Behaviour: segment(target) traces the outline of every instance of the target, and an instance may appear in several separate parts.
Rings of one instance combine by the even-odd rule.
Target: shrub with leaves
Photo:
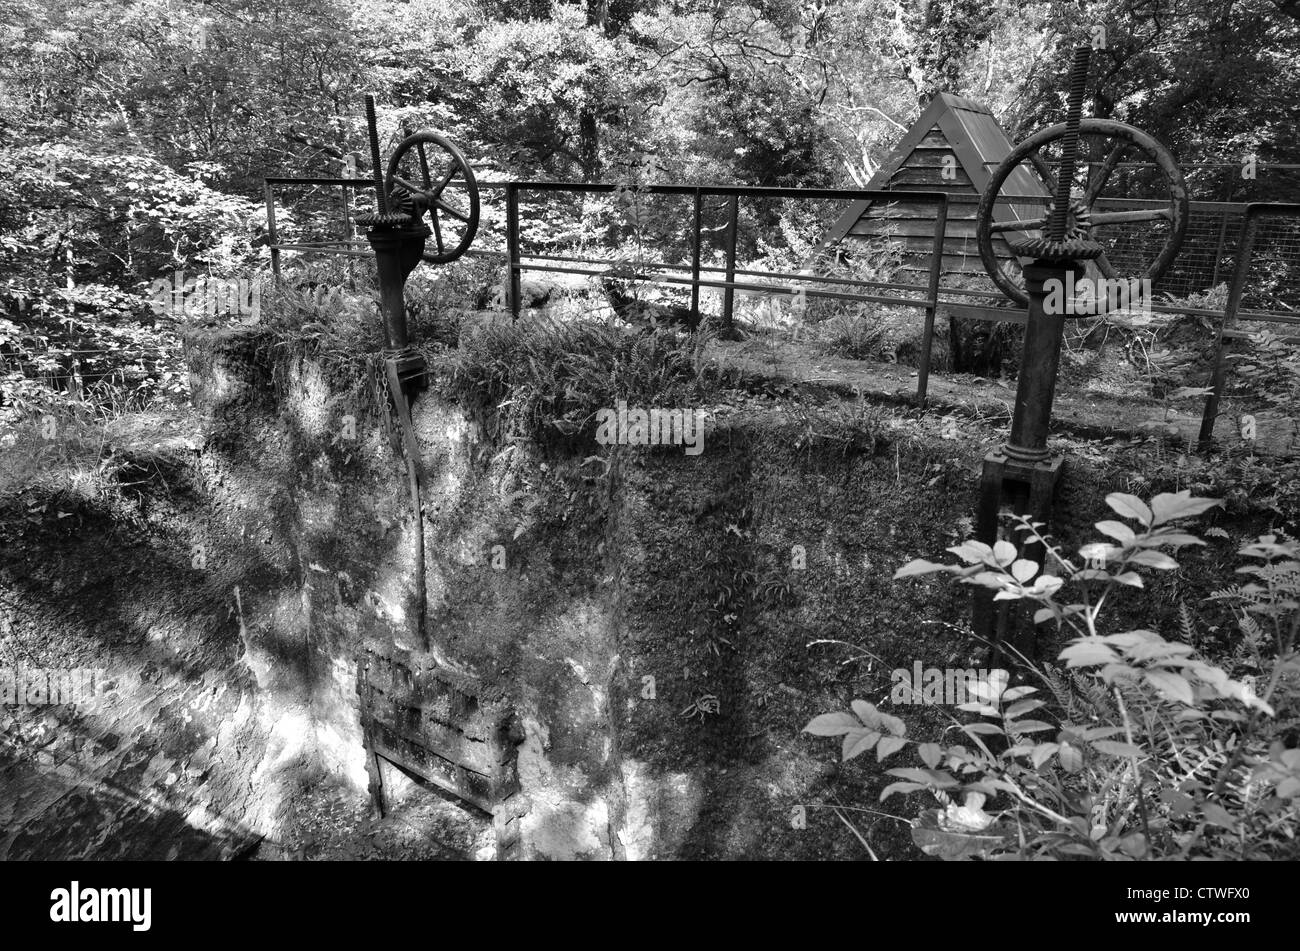
[[[1058,656],[1062,667],[1024,665],[1046,687],[1009,686],[1006,678],[971,685],[977,700],[957,708],[980,719],[952,719],[961,743],[916,742],[920,766],[888,769],[894,779],[880,797],[928,791],[939,803],[911,822],[914,842],[927,854],[943,858],[1036,859],[1276,858],[1296,855],[1297,808],[1300,803],[1300,755],[1291,725],[1297,704],[1297,628],[1300,624],[1300,551],[1295,543],[1268,535],[1241,549],[1251,582],[1213,595],[1237,608],[1243,639],[1252,644],[1262,690],[1199,657],[1191,646],[1142,628],[1104,634],[1103,611],[1122,587],[1143,588],[1143,572],[1177,570],[1172,551],[1205,543],[1180,524],[1219,504],[1184,492],[1159,494],[1148,502],[1116,492],[1106,500],[1123,521],[1107,520],[1095,525],[1107,541],[1088,544],[1072,561],[1032,522],[1022,519],[1017,527],[1046,552],[1047,567],[1023,558],[1013,543],[967,541],[950,549],[959,565],[914,560],[896,571],[896,580],[941,572],[993,591],[996,600],[1026,600],[1038,605],[1034,620],[1053,623],[1072,638]],[[805,729],[812,734],[842,736],[845,761],[875,747],[880,762],[910,744],[903,723],[859,699],[848,712],[816,716]]]
[[[624,399],[632,406],[697,407],[713,388],[701,366],[707,333],[681,337],[667,329],[635,334],[584,320],[567,323],[540,320],[485,325],[463,340],[447,391],[476,411],[499,437],[520,436],[544,442],[559,436],[574,436],[593,423],[597,411]]]

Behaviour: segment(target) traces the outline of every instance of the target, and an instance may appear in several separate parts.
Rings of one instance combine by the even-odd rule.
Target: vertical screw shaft
[[[388,213],[388,207],[380,161],[380,155],[376,113],[373,95],[366,94],[365,99],[365,105],[371,156],[372,172],[376,190],[376,206],[381,213]]]
[[[1088,45],[1075,47],[1070,77],[1069,96],[1066,129],[1062,142],[1063,160],[1058,172],[1057,187],[1050,224],[1049,237],[1056,242],[1064,239],[1071,194],[1071,188],[1077,164],[1078,143],[1083,101],[1086,86],[1091,50]]]

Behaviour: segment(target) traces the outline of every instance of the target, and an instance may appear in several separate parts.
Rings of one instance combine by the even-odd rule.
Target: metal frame
[[[1214,359],[1210,380],[1210,392],[1204,409],[1198,442],[1202,448],[1208,448],[1213,441],[1213,433],[1227,376],[1226,351],[1232,340],[1248,336],[1234,327],[1239,318],[1280,323],[1300,324],[1300,311],[1289,313],[1239,312],[1250,267],[1260,217],[1289,217],[1300,218],[1300,203],[1248,203],[1244,213],[1238,240],[1236,260],[1227,301],[1216,339]]]
[[[731,324],[736,290],[746,294],[792,294],[801,288],[807,297],[919,307],[926,311],[916,396],[919,405],[926,403],[936,310],[941,306],[958,318],[1025,323],[1027,310],[1007,306],[1000,291],[942,286],[942,253],[950,204],[976,202],[979,197],[920,191],[879,191],[864,189],[812,189],[735,186],[648,186],[645,193],[691,196],[691,264],[647,263],[634,279],[690,287],[692,313],[698,314],[701,287],[723,289],[723,326]],[[735,243],[740,199],[896,200],[904,196],[910,201],[931,201],[938,207],[927,285],[736,268]],[[1235,327],[1243,319],[1300,327],[1300,310],[1290,312],[1241,310],[1241,303],[1260,217],[1274,216],[1300,217],[1300,204],[1277,203],[1228,204],[1243,214],[1229,296],[1225,311],[1151,304],[1152,313],[1200,315],[1220,320],[1210,384],[1199,437],[1202,447],[1210,445],[1227,375],[1226,352],[1232,341],[1248,335]],[[602,258],[522,253],[519,196],[522,191],[611,193],[616,185],[537,181],[479,182],[479,188],[504,191],[506,202],[506,251],[470,249],[467,255],[506,258],[508,298],[511,314],[517,318],[521,307],[520,276],[524,270],[599,276],[619,262]],[[274,204],[276,186],[337,186],[347,188],[375,188],[369,178],[271,177],[264,180],[271,268],[277,281],[281,278],[281,250],[373,258],[365,240],[350,238],[315,242],[279,243]],[[727,197],[727,230],[723,268],[701,264],[702,211],[705,197]],[[882,291],[911,291],[925,296],[909,297],[878,293]],[[988,305],[956,300],[952,297],[989,299]],[[737,277],[784,281],[780,284],[741,280]],[[687,272],[688,276],[672,276],[659,271]]]
[[[736,244],[740,199],[793,199],[861,201],[892,197],[893,193],[861,189],[784,188],[752,186],[682,186],[658,185],[641,187],[641,194],[688,196],[692,198],[692,239],[690,277],[676,277],[655,273],[660,270],[687,270],[686,266],[647,261],[631,278],[652,283],[690,286],[692,312],[698,316],[700,287],[723,289],[721,323],[724,328],[732,327],[736,291],[769,295],[802,293],[807,297],[882,303],[921,308],[925,311],[925,326],[918,370],[916,402],[923,406],[927,395],[935,315],[939,304],[943,243],[946,230],[948,195],[942,192],[908,191],[908,199],[937,205],[930,266],[926,285],[824,277],[811,275],[745,270],[736,268]],[[506,192],[508,300],[512,317],[517,318],[521,309],[520,274],[525,270],[603,276],[609,270],[566,266],[576,263],[606,263],[603,259],[528,255],[529,261],[557,261],[556,265],[524,262],[519,216],[519,193],[526,191],[549,193],[612,193],[618,187],[611,183],[581,183],[542,181],[487,183],[479,187],[504,187]],[[702,206],[706,197],[727,198],[723,268],[701,266]],[[912,298],[877,294],[810,289],[809,284],[912,290],[925,296]],[[801,285],[736,281],[737,276],[772,277]],[[704,274],[722,271],[722,280],[708,279]]]

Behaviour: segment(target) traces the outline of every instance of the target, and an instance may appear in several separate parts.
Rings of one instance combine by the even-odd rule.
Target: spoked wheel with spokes
[[[1173,155],[1155,139],[1135,127],[1114,120],[1084,119],[1080,123],[1078,160],[1072,186],[1065,238],[1084,238],[1100,243],[1105,251],[1093,261],[1100,276],[1112,281],[1150,280],[1153,285],[1171,266],[1179,250],[1188,225],[1189,207],[1186,184]],[[997,238],[1013,241],[1046,236],[1053,200],[1026,192],[1025,183],[1041,182],[1047,196],[1054,196],[1066,130],[1064,122],[1041,131],[1020,142],[992,173],[977,210],[977,237],[982,263],[997,287],[1022,307],[1029,303],[1017,258],[998,255]],[[1091,313],[1105,313],[1110,301],[1099,294],[1090,305]]]
[[[426,250],[422,259],[431,263],[446,263],[457,259],[469,249],[477,230],[480,213],[479,193],[473,170],[461,151],[445,137],[430,131],[423,131],[408,136],[402,140],[389,161],[385,182],[391,208],[418,217],[428,216],[435,250]]]

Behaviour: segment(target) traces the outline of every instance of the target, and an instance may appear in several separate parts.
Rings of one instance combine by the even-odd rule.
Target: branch
[[[345,153],[337,147],[310,139],[305,133],[299,131],[294,126],[290,126],[281,132],[282,136],[292,141],[300,143],[339,159],[344,159]]]

